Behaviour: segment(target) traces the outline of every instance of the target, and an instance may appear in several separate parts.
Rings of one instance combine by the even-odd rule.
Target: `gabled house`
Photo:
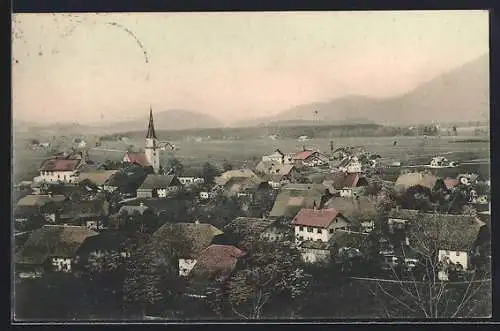
[[[367,233],[373,231],[375,225],[374,222],[377,212],[376,207],[377,201],[376,199],[364,196],[361,196],[354,199],[339,197],[334,197],[327,201],[324,206],[326,208],[332,208],[338,211],[351,222],[351,229],[353,230]]]
[[[323,203],[326,202],[327,194],[326,188],[322,185],[310,184],[287,184],[281,188],[277,196],[270,212],[269,217],[274,218],[292,218],[303,208],[314,208],[318,209],[322,207]]]
[[[110,190],[107,184],[111,183],[113,177],[117,172],[117,170],[97,170],[95,171],[81,172],[78,177],[77,180],[78,183],[82,183],[88,181],[92,183],[97,186],[101,190],[111,191]]]
[[[56,214],[55,210],[67,199],[64,195],[31,195],[31,194],[23,197],[17,202],[14,211],[14,218],[16,223],[22,223],[27,221],[32,217],[40,216],[50,223],[54,223],[56,219]]]
[[[276,189],[293,181],[296,177],[298,173],[296,167],[292,164],[274,164],[276,165],[271,165],[266,169],[262,172],[267,180],[270,186]]]
[[[78,201],[66,203],[62,208],[56,222],[60,224],[68,224],[72,225],[85,226],[90,229],[97,230],[103,229],[105,220],[109,214],[109,203],[104,200],[91,200],[87,201]]]
[[[197,261],[194,266],[189,275],[189,283],[186,295],[191,297],[202,298],[206,297],[209,284],[221,284],[229,278],[237,266],[238,262],[248,253],[232,245],[221,245],[213,244],[202,251],[199,255]]]
[[[337,169],[341,172],[348,173],[348,174],[361,173],[362,171],[362,165],[360,161],[359,161],[357,157],[353,157],[350,156],[346,157],[337,165]]]
[[[145,153],[143,152],[126,152],[122,160],[123,163],[129,163],[138,165],[144,167],[150,167],[151,165],[148,160]]]
[[[181,191],[183,185],[175,175],[166,175],[148,174],[143,183],[142,183],[137,190],[137,197],[140,198],[153,198],[151,197],[165,198],[177,192]]]
[[[209,224],[196,222],[194,223],[166,223],[159,228],[153,235],[152,240],[158,247],[169,246],[177,257],[178,261],[178,270],[180,276],[188,276],[195,264],[197,263],[198,257],[202,251],[211,245],[213,239],[224,232]]]
[[[320,210],[302,208],[299,212],[293,219],[292,223],[295,230],[296,243],[300,243],[309,240],[314,241],[329,242],[333,235],[337,229],[342,229],[346,230],[350,228],[350,222],[338,211],[334,209],[318,209]]]
[[[266,155],[262,157],[262,162],[264,162],[272,164],[292,164],[294,160],[287,157],[286,157],[285,153],[281,152],[278,148],[275,152],[269,155]]]
[[[85,227],[78,226],[56,225],[46,225],[41,228],[36,230],[31,233],[28,239],[20,249],[16,252],[15,259],[15,270],[17,275],[22,278],[40,277],[45,271],[67,272],[71,272],[77,251],[86,238],[97,235],[98,233]]]
[[[360,177],[359,173],[350,173],[338,172],[332,175],[331,180],[327,180],[323,182],[326,185],[328,185],[330,192],[333,194],[337,193],[342,197],[352,197],[359,196],[361,193],[364,186],[365,188],[368,184],[368,180],[364,177]]]
[[[312,167],[324,165],[328,164],[329,160],[327,156],[317,151],[309,150],[302,150],[304,151],[297,152],[294,157],[294,162],[296,166],[301,167]]]
[[[78,158],[64,157],[66,158],[57,157],[46,160],[42,165],[39,170],[40,176],[34,178],[34,181],[53,183],[76,183],[77,181],[79,169],[82,164],[82,160]]]

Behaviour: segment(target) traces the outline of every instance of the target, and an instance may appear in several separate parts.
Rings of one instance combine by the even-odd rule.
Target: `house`
[[[349,229],[350,223],[343,215],[336,210],[331,208],[329,209],[310,209],[303,208],[299,212],[293,219],[292,223],[295,230],[296,243],[300,243],[308,240],[325,242],[329,242],[334,233],[337,229]]]
[[[295,154],[294,158],[294,162],[296,166],[301,167],[312,167],[324,165],[328,164],[329,160],[326,156],[322,154],[317,151],[309,150],[304,150]]]
[[[45,161],[42,165],[39,170],[40,174],[39,177],[35,177],[34,181],[53,183],[77,183],[78,173],[79,169],[82,163],[80,158],[71,158],[71,156],[66,158],[52,158]]]
[[[325,203],[324,208],[332,208],[338,211],[351,222],[351,229],[357,231],[365,232],[367,233],[373,231],[374,227],[374,222],[377,212],[376,205],[377,207],[377,201],[376,199],[364,196],[361,196],[354,199],[341,197],[333,197]]]
[[[346,157],[337,165],[337,169],[342,172],[350,174],[359,173],[363,172],[362,171],[362,165],[360,161],[359,161],[357,157],[353,157],[349,156],[347,157]]]
[[[223,186],[231,179],[234,178],[260,178],[250,169],[243,168],[243,169],[230,170],[223,173],[219,176],[214,179],[215,184]]]
[[[446,189],[444,181],[429,173],[414,172],[400,175],[397,179],[394,186],[396,190],[401,191],[407,190],[409,188],[415,186],[421,186],[428,189],[432,191],[436,191],[442,189]]]
[[[353,197],[361,195],[362,188],[368,185],[368,181],[365,177],[361,177],[358,173],[352,173],[338,172],[332,175],[331,180],[322,182],[329,186],[330,192],[333,194],[338,193],[342,197]]]
[[[280,187],[285,184],[289,183],[295,179],[298,172],[296,168],[293,164],[269,163],[265,163],[262,161],[257,165],[256,170],[263,175],[271,186],[276,189]]]
[[[153,235],[152,240],[156,246],[161,247],[165,245],[169,246],[176,251],[178,262],[178,270],[180,276],[188,276],[194,266],[197,262],[198,257],[202,251],[211,245],[213,239],[224,232],[209,224],[196,222],[194,223],[167,223],[161,226]]]
[[[25,244],[16,252],[15,259],[15,270],[17,275],[22,278],[28,278],[39,277],[46,271],[67,272],[71,272],[75,256],[77,251],[86,238],[97,235],[98,233],[85,227],[78,226],[56,225],[44,225],[43,227],[32,232]]]
[[[151,166],[144,152],[131,152],[127,151],[124,156],[122,160],[123,163],[130,163],[138,165],[143,167],[147,167]]]
[[[104,200],[83,200],[79,201],[74,201],[64,204],[56,222],[60,224],[67,224],[84,226],[94,230],[103,229],[104,225],[105,219],[109,214],[109,203]]]
[[[270,212],[269,217],[274,218],[292,218],[303,208],[321,208],[322,204],[326,201],[327,193],[325,187],[322,185],[308,184],[287,184],[281,188],[277,196]]]
[[[165,198],[173,193],[179,192],[182,188],[182,185],[178,178],[174,175],[166,175],[148,174],[141,186],[137,190],[137,197],[142,198],[149,198],[154,197]]]
[[[262,162],[266,163],[277,164],[292,164],[294,159],[286,158],[284,153],[277,149],[275,152],[269,155],[266,155],[262,157]]]
[[[227,181],[224,186],[224,191],[227,196],[247,197],[252,198],[257,191],[263,190],[270,189],[269,184],[264,180],[259,178],[251,177],[235,177]]]
[[[22,222],[26,221],[31,217],[36,215],[40,215],[50,222],[50,221],[55,222],[55,211],[48,207],[52,205],[58,206],[62,204],[67,198],[63,195],[27,195],[17,201],[14,211],[14,218],[16,222]]]
[[[89,181],[95,185],[100,189],[109,191],[109,187],[106,187],[108,183],[112,183],[111,182],[112,177],[117,173],[117,170],[96,170],[98,171],[81,172],[77,178],[77,182],[80,183],[87,181]]]
[[[183,176],[178,178],[181,184],[188,186],[191,185],[201,185],[205,182],[203,178],[191,176]]]
[[[238,243],[247,249],[246,245],[256,240],[263,240],[278,241],[284,238],[287,232],[283,227],[273,220],[261,218],[239,217],[227,224],[224,228],[225,233],[228,233],[235,237]]]

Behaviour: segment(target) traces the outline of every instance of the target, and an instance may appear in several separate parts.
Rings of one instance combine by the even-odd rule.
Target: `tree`
[[[373,295],[377,297],[384,308],[388,317],[403,317],[446,318],[467,317],[491,314],[491,279],[478,279],[475,272],[461,272],[459,266],[438,258],[440,243],[451,235],[449,227],[443,225],[444,221],[437,213],[423,222],[414,222],[407,231],[410,246],[401,246],[404,259],[411,252],[415,253],[418,262],[413,268],[403,263],[399,264],[399,268],[392,268],[393,280],[376,280],[369,287]],[[441,280],[440,276],[443,272],[447,272],[450,282]]]
[[[184,167],[184,166],[179,159],[175,158],[171,158],[167,161],[166,168],[166,173],[172,174],[176,176],[180,176],[182,174]]]
[[[265,317],[273,308],[277,308],[281,311],[287,306],[298,303],[301,296],[307,292],[310,284],[310,277],[300,266],[300,255],[297,249],[286,243],[261,241],[253,244],[249,254],[225,283],[209,300],[213,308],[219,312],[230,311],[237,316],[244,319],[256,319]]]
[[[177,274],[177,270],[171,262],[170,257],[163,251],[162,247],[158,247],[147,243],[149,236],[145,236],[141,238],[137,249],[132,252],[126,268],[126,275],[124,283],[124,302],[129,310],[134,311],[140,311],[144,317],[148,312],[159,313],[163,312],[167,308],[167,304],[176,299],[179,293],[179,283]]]
[[[433,195],[430,189],[419,185],[415,185],[407,189],[399,196],[398,203],[401,207],[405,209],[409,209],[425,211],[435,211],[435,206],[432,200]]]
[[[205,180],[205,184],[212,185],[214,182],[215,177],[219,176],[219,171],[215,166],[208,162],[206,162],[203,166],[201,173],[201,177]]]
[[[226,160],[225,159],[222,166],[224,171],[229,171],[233,169],[233,165]]]

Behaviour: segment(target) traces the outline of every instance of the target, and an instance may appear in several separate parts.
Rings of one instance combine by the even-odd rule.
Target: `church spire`
[[[150,138],[157,139],[155,132],[153,118],[152,109],[150,105],[150,116],[146,138]]]

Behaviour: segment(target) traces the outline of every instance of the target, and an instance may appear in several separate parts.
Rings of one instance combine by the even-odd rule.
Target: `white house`
[[[294,218],[292,224],[294,224],[296,243],[299,243],[310,240],[314,241],[329,242],[333,235],[337,229],[342,229],[346,230],[350,228],[350,223],[343,215],[333,208],[327,209],[308,209],[302,208]]]
[[[199,177],[189,176],[181,176],[183,177],[178,177],[179,181],[184,185],[191,185],[200,184],[198,185],[204,184],[204,179]]]
[[[137,197],[142,198],[150,198],[152,197],[165,198],[169,196],[173,193],[180,191],[182,188],[182,184],[176,176],[172,175],[165,175],[149,174],[141,185],[137,190]]]
[[[39,170],[40,176],[34,178],[34,181],[52,183],[75,183],[78,181],[79,169],[81,166],[81,158],[53,158],[45,161]]]
[[[262,161],[266,163],[275,164],[293,164],[293,158],[277,149],[275,152],[269,155],[266,155],[262,157]]]

